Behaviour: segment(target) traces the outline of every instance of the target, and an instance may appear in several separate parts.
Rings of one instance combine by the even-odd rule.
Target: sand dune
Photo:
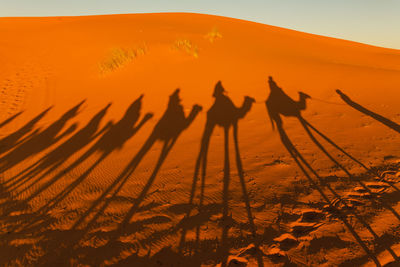
[[[74,17],[26,18],[0,18],[0,148],[1,214],[0,264],[7,266],[214,266],[374,266],[397,266],[400,252],[399,180],[400,152],[397,146],[399,127],[400,51],[315,35],[229,18],[196,14],[175,14],[171,13]]]

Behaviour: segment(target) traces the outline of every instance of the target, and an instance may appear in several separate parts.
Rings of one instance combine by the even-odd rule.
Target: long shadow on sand
[[[29,139],[33,136],[37,134],[39,130],[37,128],[34,132],[33,130],[38,122],[53,108],[49,107],[31,120],[19,129],[12,133],[1,139],[0,140],[0,154],[3,154],[19,145],[20,144]]]
[[[81,156],[44,183],[24,201],[28,202],[54,184],[68,173],[75,169],[93,155],[100,152],[98,159],[82,174],[44,205],[35,212],[35,215],[25,227],[32,226],[35,222],[40,221],[42,216],[54,208],[64,199],[88,177],[90,173],[114,151],[121,148],[152,116],[149,112],[144,116],[140,122],[136,125],[140,117],[140,113],[143,95],[142,95],[132,103],[127,110],[122,118],[116,123],[109,122],[104,128],[97,132],[98,124],[109,107],[109,104],[102,110],[89,122],[88,127],[84,127],[82,132],[64,143],[67,146],[59,147],[53,151],[59,155],[58,152],[69,148],[69,154],[62,154],[68,157],[79,150],[100,135],[100,138],[85,152]],[[40,179],[57,167],[56,165],[39,178]],[[71,142],[77,145],[75,147],[71,146]],[[60,164],[63,162],[57,160],[56,162]]]
[[[106,113],[110,105],[109,104],[91,119],[88,124],[66,141],[47,154],[42,158],[13,177],[9,178],[3,185],[4,189],[13,193],[13,199],[17,199],[17,196],[27,191],[38,183],[67,160],[74,154],[91,142],[91,140],[97,137],[102,131],[96,133],[100,122]],[[28,206],[28,202],[44,190],[45,186],[40,188],[22,201],[17,201],[18,205],[8,205],[8,208],[3,210],[4,215],[8,214],[13,211],[26,208]],[[21,190],[16,190],[20,187],[29,182],[32,182],[27,186],[26,186]],[[44,173],[38,177],[37,176],[44,171]]]
[[[43,130],[35,132],[32,134],[21,143],[21,141],[16,141],[20,143],[20,144],[11,151],[5,155],[0,159],[0,172],[3,172],[13,167],[23,161],[39,153],[53,145],[66,136],[72,133],[76,129],[77,125],[75,124],[71,125],[69,128],[62,132],[61,132],[68,121],[75,117],[78,113],[81,106],[85,101],[84,100],[72,108],[62,115],[59,119]],[[30,130],[39,119],[46,114],[48,110],[46,110],[36,118],[32,121],[35,121],[27,127],[23,130]],[[18,131],[21,135],[22,131]],[[15,142],[13,145],[16,146]]]
[[[48,175],[54,171],[70,158],[70,157],[81,150],[93,140],[99,136],[107,129],[106,127],[98,131],[99,126],[103,117],[106,115],[107,111],[111,105],[111,103],[96,114],[88,123],[71,137],[39,160],[23,170],[7,181],[7,189],[14,191],[26,183],[31,182],[29,185],[18,191],[18,195],[27,191],[38,183]],[[27,202],[41,192],[41,189],[26,199]],[[43,173],[32,182],[30,181],[41,173]],[[15,193],[14,196],[18,196]]]
[[[1,128],[12,122],[13,120],[20,116],[23,112],[22,111],[15,114],[4,120],[4,121],[0,123],[0,128]]]
[[[380,122],[390,128],[400,133],[400,125],[374,112],[369,110],[361,105],[355,102],[340,90],[336,90],[337,94],[340,96],[343,101],[353,108],[364,114],[369,116],[374,119]]]
[[[372,259],[377,266],[382,266],[373,252],[369,249],[365,243],[347,220],[347,214],[341,210],[337,209],[324,190],[325,187],[331,194],[345,206],[347,211],[354,216],[375,239],[379,245],[379,237],[372,229],[364,219],[349,208],[341,196],[336,193],[329,184],[324,181],[305,159],[295,147],[286,133],[283,126],[281,115],[296,117],[300,122],[311,139],[317,146],[327,157],[347,174],[351,178],[355,178],[343,166],[332,157],[315,137],[311,131],[313,130],[327,141],[346,155],[358,163],[367,170],[369,169],[356,160],[343,150],[330,139],[324,135],[302,117],[301,111],[307,108],[305,101],[309,96],[300,92],[300,101],[295,101],[285,94],[281,88],[273,81],[272,77],[269,77],[270,94],[266,102],[266,106],[273,126],[276,125],[282,142],[285,147],[314,188],[316,188],[322,197],[328,204],[332,213],[334,213],[343,223],[369,257]],[[395,261],[399,261],[398,257],[388,244],[382,243],[380,245],[390,253]],[[384,203],[378,202],[391,211],[398,218],[400,218],[396,211]],[[370,191],[360,180],[357,180],[365,190]],[[310,173],[314,175],[318,181],[316,181],[311,177]],[[373,201],[380,201],[374,198]]]
[[[7,205],[1,205],[2,214],[7,214],[18,209],[27,209],[25,213],[20,215],[14,214],[12,216],[4,217],[5,222],[10,226],[8,232],[13,234],[3,235],[1,245],[6,249],[11,249],[14,247],[6,240],[11,240],[17,236],[33,236],[44,239],[40,244],[45,247],[49,246],[54,248],[47,251],[54,251],[55,246],[61,248],[66,246],[70,248],[69,244],[80,241],[75,238],[76,231],[68,230],[53,230],[49,229],[51,224],[56,223],[49,213],[54,208],[76,188],[88,176],[90,172],[106,158],[111,153],[116,150],[121,148],[153,115],[148,112],[141,121],[136,125],[140,117],[140,112],[143,94],[128,108],[122,119],[115,123],[109,122],[106,126],[99,130],[99,124],[106,113],[110,105],[101,110],[91,119],[89,123],[69,139],[56,148],[26,170],[26,174],[33,177],[40,172],[46,172],[39,179],[43,178],[63,162],[100,136],[94,144],[81,156],[44,183],[28,197],[22,200],[16,199],[14,194],[1,185],[1,196],[6,199]],[[86,171],[40,208],[32,213],[28,212],[30,208],[29,201],[33,199],[86,160],[91,156],[100,152],[99,158]],[[36,262],[40,265],[61,266],[56,252],[51,256],[46,252],[42,257],[38,258]],[[63,259],[69,261],[72,255],[68,252]],[[67,212],[64,216],[68,216]]]
[[[400,133],[400,125],[381,115],[369,110],[361,105],[355,102],[340,90],[336,90],[336,91],[343,101],[349,105],[350,106],[362,113],[369,116],[374,119],[378,121],[397,132]],[[386,181],[390,186],[399,192],[400,192],[400,189],[391,182]]]
[[[101,205],[86,226],[85,229],[89,229],[104,211],[110,203],[117,195],[133,173],[141,161],[157,140],[163,141],[163,146],[159,158],[153,171],[141,192],[136,198],[132,206],[115,232],[115,234],[110,238],[110,242],[117,239],[124,232],[124,228],[127,228],[133,215],[138,211],[141,203],[145,198],[159,171],[168,154],[173,147],[180,134],[192,123],[202,108],[198,105],[194,105],[190,113],[186,118],[183,110],[183,106],[180,103],[179,88],[170,96],[167,109],[155,126],[152,132],[142,147],[128,165],[114,181],[80,218],[73,226],[72,229],[77,229],[96,208]],[[111,197],[104,201],[110,193]]]
[[[228,214],[229,208],[229,194],[230,172],[229,147],[229,129],[233,126],[233,134],[236,156],[236,163],[244,200],[246,207],[251,232],[256,246],[257,246],[256,233],[256,228],[254,223],[249,199],[244,178],[244,173],[241,160],[238,141],[238,120],[244,118],[249,111],[255,99],[246,96],[241,107],[236,107],[233,103],[231,99],[224,94],[225,90],[219,80],[214,89],[214,93],[215,101],[211,108],[207,111],[207,119],[201,142],[200,150],[196,162],[192,186],[190,194],[189,207],[192,207],[196,190],[196,185],[201,171],[201,176],[200,197],[198,210],[199,214],[208,214],[203,206],[204,198],[204,193],[207,165],[207,156],[211,136],[215,127],[219,126],[224,128],[224,171],[223,184],[222,219],[223,229],[218,253],[223,266],[227,266],[227,258],[229,254],[228,232],[230,227],[230,222]],[[200,238],[200,227],[197,223],[196,230],[196,235],[195,250],[197,254],[199,248]],[[179,248],[181,252],[185,244],[186,233],[189,228],[183,228]],[[263,266],[262,256],[258,254],[258,262],[259,266]],[[189,220],[191,211],[190,208],[183,220]]]
[[[114,180],[79,218],[75,222],[70,229],[58,233],[64,239],[58,240],[58,249],[54,250],[53,255],[45,255],[36,262],[57,261],[56,259],[62,259],[66,260],[71,259],[71,255],[76,255],[80,253],[87,255],[93,253],[97,255],[91,258],[90,264],[102,264],[106,257],[118,250],[129,247],[128,243],[121,248],[121,244],[118,240],[122,235],[129,234],[134,229],[140,229],[140,225],[153,222],[156,223],[159,219],[156,217],[142,222],[138,221],[130,222],[135,213],[152,207],[141,206],[141,202],[144,200],[162,165],[180,135],[193,121],[201,110],[201,106],[195,105],[187,118],[184,113],[183,107],[180,103],[179,90],[178,88],[170,97],[167,109],[140,150],[118,177]],[[153,171],[139,195],[134,199],[131,207],[115,230],[105,233],[94,234],[108,241],[105,244],[92,251],[91,250],[82,252],[83,248],[78,244],[95,225],[98,218],[102,216],[105,210],[117,196],[117,195],[129,179],[141,161],[157,140],[162,141],[163,145],[159,158]],[[58,196],[64,197],[66,193],[70,192],[94,166],[91,166],[88,170],[63,192],[51,201],[51,204],[46,207],[39,210],[41,216],[46,216],[46,212],[62,200]],[[135,259],[135,264],[142,262],[149,266],[150,262],[155,262],[147,258],[139,257]],[[94,145],[104,149],[109,148],[108,142],[101,141],[102,146]],[[147,114],[140,124],[140,126],[152,116]],[[130,129],[132,134],[137,131],[138,127]],[[32,231],[28,228],[24,228],[23,232]],[[30,227],[35,229],[35,225],[31,224]],[[104,156],[100,156],[99,163]],[[55,232],[51,235],[58,235]],[[53,241],[57,243],[57,239]],[[92,236],[93,232],[89,234]],[[95,262],[92,261],[96,258]]]

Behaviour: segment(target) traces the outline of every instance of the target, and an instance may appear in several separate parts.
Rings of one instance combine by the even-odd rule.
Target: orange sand
[[[2,139],[18,131],[37,115],[52,106],[47,113],[13,143],[8,139],[1,144],[9,148],[1,154],[2,160],[15,150],[12,166],[1,173],[1,230],[0,265],[92,266],[113,265],[148,266],[152,255],[171,246],[169,254],[158,254],[160,262],[172,260],[172,266],[189,263],[211,265],[222,261],[214,252],[221,234],[222,198],[224,174],[224,131],[218,126],[213,133],[209,148],[204,202],[206,209],[199,214],[193,209],[187,228],[185,253],[177,249],[182,232],[182,220],[185,215],[207,111],[214,101],[212,97],[215,84],[221,80],[227,94],[238,107],[246,94],[257,100],[247,115],[239,121],[239,144],[247,189],[257,231],[263,237],[260,246],[267,252],[278,230],[275,224],[281,206],[289,205],[291,212],[296,213],[296,205],[283,202],[284,197],[303,197],[304,202],[323,202],[317,194],[297,194],[287,189],[296,182],[309,189],[308,181],[282,143],[277,131],[272,131],[264,102],[269,95],[268,76],[272,76],[280,88],[297,101],[299,90],[312,97],[302,115],[310,123],[353,157],[369,167],[395,163],[400,157],[397,132],[346,104],[334,90],[339,89],[353,101],[394,122],[399,121],[398,103],[400,84],[400,51],[315,35],[229,18],[195,14],[139,14],[103,16],[35,18],[0,18],[0,88],[1,92],[0,123],[21,111],[20,115],[0,128]],[[147,112],[154,115],[135,133],[125,139],[115,134],[109,142],[112,148],[103,160],[78,181],[103,153],[98,149],[64,175],[59,172],[70,166],[95,144],[104,132],[82,143],[77,138],[76,151],[67,157],[64,151],[57,152],[62,164],[43,178],[39,173],[13,184],[14,177],[68,140],[110,103],[93,131],[99,131],[111,121],[116,124],[124,115],[127,109],[142,93],[143,99],[137,125]],[[140,206],[123,226],[119,227],[150,177],[162,150],[162,143],[156,142],[117,193],[106,191],[130,163],[149,136],[166,109],[169,97],[179,87],[186,117],[195,103],[204,109],[179,136],[162,165]],[[327,256],[323,259],[321,251],[315,252],[295,248],[284,253],[296,264],[335,266],[347,262],[351,266],[374,263],[340,221],[314,235],[341,236],[345,246],[325,249]],[[233,255],[252,242],[242,192],[236,169],[233,141],[230,148],[231,172],[229,213],[236,223],[229,231],[229,253]],[[346,176],[315,145],[297,119],[284,117],[285,131],[299,151],[321,176]],[[65,136],[46,145],[40,137],[26,148],[20,142],[20,152],[16,143],[25,137],[38,135],[82,100],[86,100],[55,133],[59,135],[72,126]],[[383,208],[368,220],[379,237],[383,236],[400,222],[394,215]],[[118,48],[139,51],[133,59],[128,59],[119,67],[102,73],[99,66]],[[362,173],[360,166],[317,136],[329,152],[351,173]],[[384,249],[371,249],[383,265],[394,258]],[[362,227],[354,224],[364,242],[375,243]],[[394,252],[400,255],[399,234],[389,242]],[[200,224],[200,253],[194,254],[196,230]],[[58,197],[60,202],[38,215],[37,211]],[[264,266],[284,264],[263,256]],[[74,181],[76,186],[68,193],[61,195]],[[248,257],[250,264],[256,264],[256,257]],[[400,210],[396,201],[390,204],[395,210]],[[45,187],[56,176],[56,181]],[[181,47],[175,47],[181,39]]]

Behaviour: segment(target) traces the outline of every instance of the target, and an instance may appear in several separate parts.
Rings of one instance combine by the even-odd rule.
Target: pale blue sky
[[[0,0],[0,17],[21,16],[65,16],[132,13],[167,12],[190,12],[212,14],[244,19],[301,31],[351,40],[374,45],[400,49],[400,0],[229,0],[144,0],[140,1],[134,0]]]

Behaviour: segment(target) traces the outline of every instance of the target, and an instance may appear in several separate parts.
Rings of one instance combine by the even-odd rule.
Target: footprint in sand
[[[36,77],[31,73],[36,72],[45,73],[42,68],[37,66],[28,68],[26,63],[26,67],[22,66],[21,69],[8,77],[2,82],[0,81],[1,94],[0,95],[1,100],[0,103],[0,120],[10,116],[23,110],[26,104],[26,101],[30,92],[36,89],[41,90],[46,87],[48,92],[48,86],[47,81],[48,77],[45,75],[41,75]],[[49,94],[46,92],[45,98],[47,98]],[[50,101],[47,99],[45,99],[45,101]]]

